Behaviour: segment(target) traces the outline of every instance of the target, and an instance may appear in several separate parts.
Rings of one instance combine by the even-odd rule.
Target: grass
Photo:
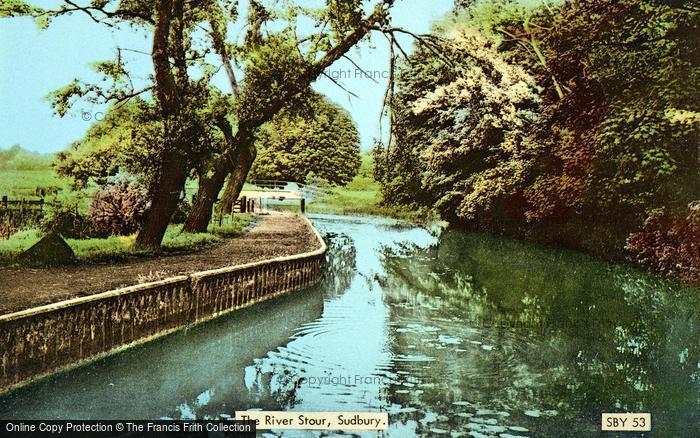
[[[41,188],[47,193],[58,191],[64,195],[77,196],[81,193],[89,195],[88,191],[78,193],[70,191],[70,179],[58,175],[48,164],[45,169],[31,170],[3,169],[0,173],[0,196],[6,195],[11,199],[38,199],[37,193]],[[182,233],[180,224],[169,226],[164,237],[161,248],[163,252],[191,252],[205,248],[226,238],[240,235],[251,222],[251,217],[246,215],[236,215],[233,219],[227,218],[222,225],[211,226],[207,233]],[[135,235],[127,236],[112,236],[105,238],[77,239],[65,239],[81,263],[98,263],[152,255],[146,250],[135,248]],[[36,229],[28,229],[15,233],[9,240],[0,240],[0,266],[13,264],[19,255],[39,240],[43,233]],[[88,209],[90,198],[84,195],[80,207]],[[196,191],[196,182],[188,181],[188,191]]]
[[[365,153],[357,176],[344,187],[331,187],[328,193],[307,204],[307,211],[318,213],[346,214],[389,217],[417,222],[423,222],[433,219],[434,215],[423,210],[413,210],[405,207],[387,206],[381,204],[381,196],[380,185],[373,179],[373,162],[371,154]],[[43,170],[5,170],[0,173],[0,196],[7,195],[12,199],[36,197],[37,189],[43,189],[47,191],[60,190],[64,193],[69,193],[70,180],[56,174],[52,168],[48,167]],[[223,238],[239,235],[251,223],[251,217],[238,215],[232,219],[226,218],[224,224],[211,226],[207,233],[190,234],[181,232],[181,226],[171,225],[166,232],[162,245],[162,252],[189,252],[201,249],[218,242]],[[113,236],[97,239],[67,239],[66,242],[70,245],[79,261],[83,263],[98,263],[151,255],[148,251],[134,247],[135,235],[129,236]],[[40,238],[41,232],[35,229],[18,232],[8,240],[0,240],[0,265],[14,264],[15,258]],[[196,191],[196,181],[187,181],[187,192]]]
[[[123,260],[135,257],[142,257],[155,255],[150,251],[135,247],[135,234],[128,236],[110,236],[106,238],[76,239],[65,239],[74,252],[79,262],[87,264]],[[239,235],[248,227],[252,220],[250,216],[244,215],[237,215],[233,221],[220,227],[211,227],[207,233],[183,233],[180,225],[169,225],[163,240],[161,250],[165,252],[193,252],[210,246],[220,241],[224,238]],[[39,240],[42,234],[38,229],[22,230],[7,240],[0,240],[0,265],[9,265],[14,263],[17,256]]]
[[[37,189],[44,189],[47,193],[57,190],[68,189],[71,180],[58,176],[52,168],[48,168],[44,170],[4,170],[0,171],[0,197],[6,195],[11,199],[25,198],[25,199],[38,197],[36,195]]]
[[[378,182],[373,179],[373,160],[371,154],[364,153],[359,171],[356,177],[344,187],[332,187],[328,193],[309,203],[307,207],[308,212],[317,213],[346,214],[389,217],[417,222],[423,222],[434,218],[433,214],[424,210],[417,210],[404,207],[381,205],[381,188]]]
[[[363,153],[361,164],[358,174],[353,180],[344,187],[331,187],[328,193],[311,202],[307,203],[307,211],[314,213],[346,214],[389,217],[419,222],[434,219],[434,215],[424,210],[416,210],[403,207],[381,205],[381,198],[380,185],[373,179],[373,161],[371,153]],[[12,199],[27,198],[34,198],[38,187],[49,191],[58,189],[63,193],[69,193],[70,180],[56,174],[52,168],[48,167],[43,170],[4,170],[0,172],[0,196],[7,195]],[[197,180],[187,180],[186,189],[188,200],[196,190]],[[235,223],[234,228],[228,231],[225,227],[217,227],[215,234],[224,236],[237,234]],[[85,197],[81,203],[88,209],[89,197]],[[94,187],[84,193],[88,194]]]
[[[11,264],[15,258],[39,239],[40,233],[38,230],[32,229],[27,230],[23,230],[16,233],[8,240],[0,240],[0,265],[4,265]]]

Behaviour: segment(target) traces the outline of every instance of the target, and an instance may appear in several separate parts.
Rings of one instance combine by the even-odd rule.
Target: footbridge
[[[263,205],[265,201],[299,201],[301,210],[304,213],[306,200],[312,200],[328,192],[327,190],[316,185],[310,184],[306,184],[294,181],[276,180],[253,180],[246,183],[239,196],[237,204],[241,206],[241,211],[249,211],[255,209],[255,203],[259,206]]]

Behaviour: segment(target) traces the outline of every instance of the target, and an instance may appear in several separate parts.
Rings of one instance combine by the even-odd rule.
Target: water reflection
[[[307,290],[249,308],[155,341],[107,357],[101,360],[49,378],[0,397],[0,419],[152,419],[165,418],[188,419],[217,418],[231,414],[236,409],[249,407],[253,401],[248,397],[241,372],[252,360],[285,343],[297,327],[304,322],[318,318],[322,310],[322,299],[318,290]]]
[[[700,294],[626,267],[605,264],[575,253],[488,236],[453,232],[436,233],[386,220],[320,216],[312,218],[329,243],[326,274],[316,287],[226,317],[35,384],[0,399],[0,418],[223,418],[237,409],[316,411],[388,411],[391,425],[388,436],[440,435],[463,436],[599,436],[601,411],[652,411],[654,436],[691,436],[700,422]],[[308,436],[309,432],[273,431],[265,435]]]
[[[441,429],[452,430],[463,426],[448,414],[468,419],[467,428],[482,433],[524,432],[521,427],[544,436],[590,436],[599,434],[600,412],[621,411],[653,412],[654,434],[665,436],[686,436],[699,425],[700,325],[698,293],[628,268],[605,264],[579,254],[481,235],[447,232],[431,248],[384,249],[386,302],[395,310],[392,319],[404,347],[436,356],[435,366],[422,375],[433,384],[418,396],[409,391],[400,402],[443,406],[435,411],[443,414]],[[408,371],[421,376],[420,368]]]

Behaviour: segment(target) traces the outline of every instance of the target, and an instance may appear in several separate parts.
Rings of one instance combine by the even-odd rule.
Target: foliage
[[[170,223],[173,224],[180,224],[184,223],[188,215],[191,210],[191,203],[188,201],[186,196],[180,200],[176,209],[171,218]]]
[[[135,257],[150,256],[154,254],[142,248],[134,247],[135,235],[125,236],[117,236],[113,236],[93,238],[67,238],[66,241],[73,250],[79,261],[83,263],[94,263],[111,262],[128,259]],[[166,252],[187,252],[199,250],[221,241],[222,237],[228,237],[240,234],[251,221],[250,217],[238,215],[234,222],[221,229],[214,229],[207,233],[183,233],[181,225],[170,225],[164,237],[162,250]],[[37,229],[28,229],[16,233],[8,240],[0,240],[0,265],[10,265],[15,263],[16,257],[40,239],[44,232]]]
[[[650,213],[663,207],[667,218],[686,217],[688,203],[700,198],[700,158],[696,140],[700,134],[700,68],[697,36],[700,25],[700,10],[689,1],[657,2],[638,0],[613,1],[525,2],[515,0],[483,0],[462,2],[464,9],[435,29],[435,37],[441,39],[442,50],[418,48],[398,74],[397,92],[392,101],[394,143],[377,155],[377,178],[382,182],[384,202],[401,205],[437,205],[443,217],[453,223],[581,248],[606,257],[622,257],[627,238],[641,229]],[[644,228],[652,234],[663,228],[654,213]],[[671,247],[693,245],[691,241],[667,244]]]
[[[425,193],[419,201],[433,200],[444,217],[454,221],[485,221],[507,202],[512,194],[523,188],[529,170],[535,146],[525,135],[536,115],[533,110],[538,100],[534,80],[520,67],[507,62],[497,51],[497,46],[481,35],[468,29],[460,29],[446,36],[443,42],[446,58],[463,60],[459,66],[447,69],[430,59],[432,52],[418,51],[417,58],[428,57],[417,72],[409,64],[398,79],[401,89],[394,104],[397,144],[387,161],[389,166],[385,195],[387,202],[400,202],[412,193],[405,190],[419,186],[416,191]],[[410,149],[409,160],[399,158],[406,149]],[[415,179],[414,169],[420,171],[420,180]],[[427,78],[436,78],[432,84],[426,84]]]
[[[49,23],[49,18],[43,14],[42,10],[22,0],[4,0],[0,5],[0,18],[7,18],[31,15],[35,16],[34,18],[35,22],[40,29],[45,29]]]
[[[40,223],[43,216],[41,210],[14,210],[4,211],[0,209],[0,239],[7,239],[12,235],[17,232],[24,229],[36,227]]]
[[[55,231],[65,238],[70,238],[81,239],[96,236],[97,232],[94,227],[90,215],[86,213],[82,205],[84,201],[78,196],[64,196],[57,199],[48,205],[46,213],[41,221],[40,228],[43,232]]]
[[[663,274],[678,278],[690,284],[700,287],[700,209],[694,209],[687,217],[679,219],[672,217],[662,209],[654,212],[647,218],[641,231],[630,236],[627,243],[627,249],[632,253],[632,259],[641,265]]]
[[[15,145],[8,149],[0,149],[0,171],[31,171],[44,170],[50,167],[52,158],[52,154],[42,154],[28,151],[24,149],[19,145]]]
[[[93,199],[90,213],[95,228],[99,233],[107,235],[128,235],[137,231],[142,220],[148,203],[147,193],[143,187],[125,178],[121,178],[113,183],[102,186],[96,193]]]
[[[156,171],[156,164],[160,158],[159,154],[163,147],[163,139],[162,124],[158,119],[153,105],[139,99],[134,99],[126,104],[114,107],[107,111],[104,118],[91,126],[84,138],[72,144],[68,150],[57,154],[55,168],[59,174],[73,179],[77,187],[84,187],[92,179],[99,184],[105,184],[108,178],[122,172],[140,176],[142,181],[149,182]]]
[[[235,237],[241,235],[244,231],[252,222],[252,216],[237,214],[232,216],[230,220],[225,220],[222,225],[214,224],[210,226],[208,232],[221,237]]]
[[[154,103],[139,99],[133,99],[126,103],[110,108],[103,119],[93,124],[82,139],[72,144],[68,150],[57,154],[55,167],[59,175],[72,178],[76,187],[83,188],[91,181],[101,184],[106,184],[109,178],[121,173],[133,174],[146,187],[152,186],[158,174],[166,139],[163,122]],[[208,157],[204,149],[210,148],[214,150],[221,147],[221,136],[215,132],[214,126],[204,120],[207,116],[202,111],[190,115],[191,129],[183,134],[190,144],[189,155],[192,161],[192,166],[201,170]],[[212,100],[211,105],[216,105]]]
[[[386,24],[393,0],[369,1],[330,1],[318,7],[292,2],[249,1],[245,6],[231,0],[152,2],[113,0],[97,0],[78,5],[70,1],[55,2],[45,8],[29,7],[26,2],[14,0],[0,11],[0,17],[30,16],[45,22],[78,12],[87,14],[93,21],[114,29],[126,26],[152,34],[153,41],[151,55],[155,72],[145,78],[134,75],[122,48],[117,48],[114,60],[98,60],[91,65],[100,79],[89,83],[76,79],[47,96],[56,114],[63,116],[79,101],[111,106],[113,118],[90,132],[87,138],[59,161],[59,170],[84,185],[90,178],[102,179],[121,171],[136,175],[148,188],[151,202],[139,236],[139,244],[154,247],[159,246],[188,176],[197,173],[201,192],[187,229],[200,229],[207,221],[213,197],[235,166],[240,166],[245,177],[255,154],[242,160],[239,147],[247,148],[257,129],[292,101],[296,100],[327,67],[342,56],[372,29]],[[233,94],[225,96],[211,81],[223,65]],[[366,18],[364,12],[369,9],[373,10]]]
[[[82,262],[97,262],[112,261],[134,257],[150,255],[150,252],[134,245],[135,235],[129,236],[111,236],[99,239],[67,239],[67,242],[75,252],[77,258]],[[163,241],[163,251],[191,251],[201,249],[219,241],[219,237],[206,233],[189,234],[181,232],[180,226],[170,226],[166,232]]]
[[[545,94],[544,110],[548,115],[537,138],[546,145],[538,159],[542,164],[540,175],[526,195],[532,207],[528,215],[535,220],[553,216],[559,220],[578,213],[595,214],[599,211],[615,223],[622,220],[639,227],[649,211],[664,206],[677,210],[682,209],[700,194],[697,167],[700,159],[696,145],[700,119],[695,111],[700,104],[700,97],[691,84],[700,84],[696,38],[700,13],[678,8],[652,6],[643,1],[604,2],[574,2],[564,7],[548,23],[554,30],[541,34],[544,57],[550,60],[546,71],[539,67],[539,82],[554,77],[568,89],[563,100],[550,91]]]
[[[323,195],[311,201],[308,205],[307,210],[316,213],[349,214],[375,216],[383,216],[414,221],[422,221],[435,218],[427,208],[419,207],[412,208],[405,206],[387,205],[381,203],[381,186],[373,179],[374,169],[373,155],[364,152],[361,156],[361,166],[356,176],[345,187],[332,187]]]
[[[290,108],[280,113],[258,130],[256,144],[258,156],[251,170],[251,176],[258,179],[273,179],[306,182],[310,174],[335,184],[343,185],[348,183],[356,174],[360,164],[359,135],[356,127],[350,115],[340,107],[322,96],[314,94],[307,103],[309,110],[300,112],[297,108]]]
[[[17,231],[20,230],[13,218],[7,215],[2,215],[0,218],[0,240],[7,239]]]
[[[268,108],[273,105],[291,84],[299,82],[303,73],[309,64],[299,51],[296,43],[295,36],[287,32],[281,32],[270,36],[244,53],[242,64],[246,73],[241,92],[235,103],[235,112],[237,120],[248,120],[255,119],[268,112]]]

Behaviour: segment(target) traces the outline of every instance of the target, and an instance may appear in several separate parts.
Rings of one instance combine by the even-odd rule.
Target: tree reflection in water
[[[420,394],[422,404],[431,399],[436,406],[465,406],[476,403],[506,413],[517,410],[529,417],[549,418],[539,423],[538,433],[557,435],[564,430],[589,434],[598,432],[601,412],[653,412],[654,434],[681,436],[700,423],[700,301],[698,292],[626,267],[607,264],[581,254],[490,236],[449,231],[441,236],[437,245],[423,249],[408,244],[398,248],[385,248],[383,262],[386,275],[382,280],[385,295],[395,312],[391,320],[411,323],[397,330],[399,349],[414,349],[435,357],[435,346],[454,352],[450,345],[477,345],[489,355],[471,354],[460,350],[457,357],[439,357],[431,363],[430,372],[452,377],[450,385]],[[413,335],[431,329],[419,326],[421,313],[425,322],[440,321],[437,328],[459,324],[461,337],[452,340],[438,334],[428,342]],[[572,429],[562,429],[570,421],[577,425]],[[406,404],[405,397],[398,396],[397,403]]]

